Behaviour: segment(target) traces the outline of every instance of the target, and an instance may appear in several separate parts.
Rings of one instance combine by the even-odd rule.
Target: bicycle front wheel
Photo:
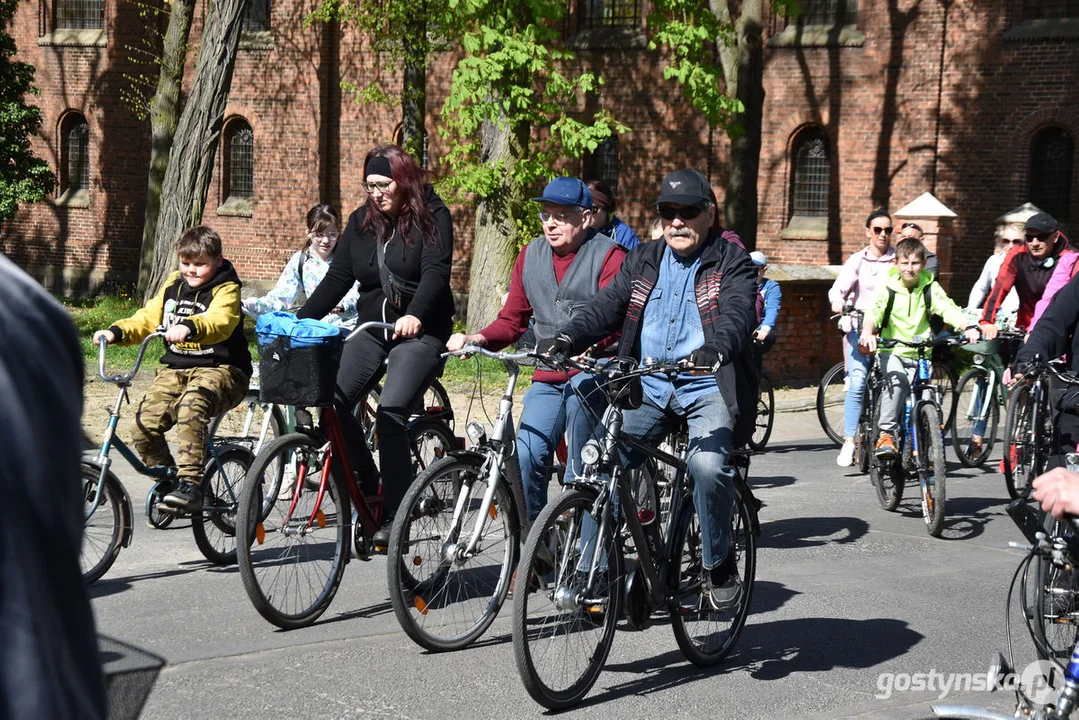
[[[238,562],[241,580],[254,607],[267,620],[284,630],[309,626],[329,607],[341,580],[347,558],[351,517],[348,497],[336,471],[326,466],[324,453],[307,435],[294,433],[283,436],[264,448],[255,461],[244,483],[237,519],[238,528],[246,528],[246,535],[238,545]],[[280,466],[293,468],[296,478],[292,492],[277,494],[265,491],[276,482],[275,476]],[[325,488],[320,498],[323,479]]]
[[[816,411],[822,428],[828,437],[838,445],[843,445],[843,428],[844,406],[847,384],[845,364],[841,361],[829,369],[824,375],[819,384],[816,402]]]
[[[581,700],[595,683],[610,651],[622,602],[623,558],[615,530],[610,525],[599,540],[598,567],[590,573],[591,563],[596,557],[597,523],[583,523],[594,503],[594,495],[578,490],[568,490],[546,506],[532,526],[516,576],[512,632],[516,665],[526,689],[537,703],[554,710],[568,708]],[[591,573],[595,581],[587,582]]]
[[[774,420],[774,410],[775,404],[773,388],[769,379],[762,374],[759,384],[756,421],[753,434],[748,443],[752,450],[759,452],[764,450],[770,437]]]
[[[946,501],[946,468],[941,431],[941,417],[939,408],[931,404],[921,405],[918,415],[915,429],[918,441],[918,454],[917,465],[922,494],[922,507],[923,515],[929,534],[934,537],[939,537],[943,531]]]
[[[712,606],[704,579],[700,521],[690,498],[685,504],[685,516],[673,547],[679,555],[672,558],[669,576],[673,598],[670,607],[672,627],[679,649],[689,661],[700,667],[712,666],[722,661],[735,645],[745,623],[755,582],[756,538],[742,492],[738,489],[728,552],[733,554],[742,586],[739,598],[730,608],[718,610]]]
[[[519,530],[515,506],[505,483],[499,480],[488,510],[481,515],[483,497],[489,488],[484,457],[472,454],[439,460],[417,478],[403,499],[391,531],[387,568],[390,596],[396,616],[405,632],[419,645],[434,652],[464,648],[482,635],[495,619],[506,598],[519,552]],[[467,549],[476,528],[480,528],[479,538],[472,552]],[[455,508],[461,509],[455,524]]]
[[[956,391],[956,403],[952,431],[952,446],[961,464],[966,467],[980,467],[988,459],[996,439],[999,421],[999,408],[994,387],[989,385],[989,373],[981,367],[975,367],[963,374]],[[980,448],[972,443],[972,437],[978,433],[982,438]]]
[[[242,482],[251,465],[252,457],[249,450],[239,447],[233,447],[223,451],[217,451],[216,457],[212,457],[201,484],[203,497],[201,510],[192,514],[192,530],[196,544],[206,559],[217,565],[228,565],[236,562],[236,518]]]
[[[105,574],[114,562],[120,551],[123,534],[122,491],[117,481],[106,472],[105,477],[101,478],[101,467],[85,464],[81,467],[84,508],[84,528],[80,559],[83,578],[87,584],[93,583]],[[99,481],[104,483],[97,506],[93,507]]]
[[[1016,499],[1028,492],[1032,480],[1036,471],[1034,458],[1035,454],[1035,441],[1032,425],[1033,407],[1031,386],[1025,383],[1013,390],[1009,395],[1004,434],[1004,455],[1002,462],[1007,490],[1011,498]]]

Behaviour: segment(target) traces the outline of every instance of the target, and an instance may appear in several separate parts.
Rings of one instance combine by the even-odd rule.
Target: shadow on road
[[[388,599],[386,601],[351,611],[340,613],[328,619],[324,619],[318,622],[319,626],[359,618],[372,618],[392,612],[392,605]]]
[[[993,518],[1001,515],[1000,510],[1009,502],[1008,498],[990,498],[950,497],[946,500],[944,528],[940,539],[953,540],[961,540],[972,539],[982,535],[988,522]],[[904,499],[900,509],[902,515],[912,518],[923,519],[921,504],[920,487],[915,483],[907,486],[904,495]]]
[[[755,489],[770,489],[788,486],[795,483],[796,478],[789,476],[754,476],[751,471],[749,479],[750,486]]]
[[[182,563],[178,569],[120,577],[105,577],[88,587],[88,593],[92,599],[116,594],[130,589],[135,582],[167,578],[204,570],[215,572],[237,572],[236,566],[220,567],[211,564],[205,561],[195,561],[197,562]]]
[[[815,547],[831,544],[848,544],[856,541],[868,533],[869,525],[864,519],[853,517],[804,517],[800,518],[777,520],[762,524],[758,547],[762,548],[793,549]]]
[[[839,445],[828,441],[813,441],[811,442],[798,442],[786,444],[774,445],[769,445],[764,452],[767,454],[784,454],[794,452],[835,450],[838,454]]]

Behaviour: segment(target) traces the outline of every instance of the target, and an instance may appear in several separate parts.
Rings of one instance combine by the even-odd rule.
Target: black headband
[[[377,155],[368,158],[365,168],[365,178],[372,175],[380,175],[385,177],[392,178],[390,162],[386,157]]]

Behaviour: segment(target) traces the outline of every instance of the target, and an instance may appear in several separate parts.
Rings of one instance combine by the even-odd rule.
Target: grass
[[[476,357],[469,359],[448,358],[441,380],[443,386],[452,392],[471,392],[476,383]],[[484,392],[490,389],[504,390],[508,378],[508,374],[503,363],[487,357],[479,357]],[[523,390],[530,385],[534,368],[522,366],[516,386],[516,390]]]

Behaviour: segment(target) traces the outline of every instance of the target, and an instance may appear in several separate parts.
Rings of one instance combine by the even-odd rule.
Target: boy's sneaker
[[[725,611],[734,607],[740,599],[743,589],[742,581],[736,569],[728,560],[707,571],[705,586],[709,601],[713,609],[717,611]]]
[[[876,446],[875,453],[878,458],[884,459],[893,458],[896,454],[896,448],[894,440],[891,434],[885,432],[881,434]]]
[[[843,467],[849,467],[854,465],[855,445],[851,439],[844,442],[836,461],[838,466]]]
[[[201,509],[202,504],[202,494],[200,488],[192,483],[188,482],[181,482],[178,487],[164,496],[162,503],[171,508],[191,510]]]

